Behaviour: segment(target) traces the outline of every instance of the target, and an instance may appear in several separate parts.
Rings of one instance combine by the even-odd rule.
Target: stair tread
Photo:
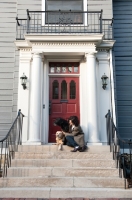
[[[106,170],[104,169],[108,170],[106,169],[110,170],[108,169],[117,170],[117,168],[115,167],[106,167],[108,168],[104,167],[105,168],[101,167],[57,167],[59,166],[55,167],[49,167],[51,166],[46,167],[48,166],[44,167],[40,166],[36,167],[37,166],[33,166],[31,167],[30,168],[31,169],[57,169],[55,168],[62,169],[60,168],[65,169],[82,169],[80,170],[85,169],[83,170],[87,169],[91,169],[96,170],[97,168],[97,170],[99,169]],[[30,167],[24,167],[26,166],[22,167],[24,166],[19,167],[21,166],[17,167],[13,166],[14,167],[10,167],[9,170],[12,169],[30,169],[28,168]]]
[[[81,179],[96,179],[94,180],[98,179],[102,179],[106,180],[106,177],[67,177],[63,176],[65,177],[60,176],[59,178],[59,176],[57,177],[53,176],[55,177],[51,176],[52,177],[48,176],[43,176],[44,177],[41,176],[39,177],[5,177],[4,180],[13,179],[33,179],[34,181],[34,178],[42,180],[45,178],[43,177],[51,179],[76,179],[74,178]],[[119,180],[120,181],[125,181],[121,178],[117,177],[107,177],[107,178],[112,180],[115,179]],[[0,180],[1,182],[1,178]]]
[[[132,189],[126,190],[118,188],[76,188],[63,188],[45,187],[29,187],[31,188],[23,187],[20,188],[16,187],[11,188],[7,187],[8,188],[0,188],[0,197],[3,198],[45,198],[83,198],[81,197],[86,198],[131,198],[132,196]]]

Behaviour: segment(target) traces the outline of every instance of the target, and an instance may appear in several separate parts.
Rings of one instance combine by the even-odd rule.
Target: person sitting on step
[[[80,125],[79,124],[79,120],[77,116],[71,116],[69,119],[69,123],[70,129],[69,127],[69,132],[63,132],[64,136],[65,135],[67,143],[66,141],[66,145],[73,147],[74,147],[73,151],[72,149],[71,152],[75,152],[79,151],[82,152],[86,150],[87,149],[87,145],[86,147],[84,139],[84,134],[82,129]]]

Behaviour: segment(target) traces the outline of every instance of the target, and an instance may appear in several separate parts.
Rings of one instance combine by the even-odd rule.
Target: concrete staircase
[[[90,146],[86,152],[76,152],[74,153],[70,152],[71,148],[63,145],[63,151],[58,151],[57,146],[55,145],[44,145],[40,146],[26,145],[24,146],[19,146],[18,150],[15,154],[15,158],[12,162],[12,166],[8,170],[8,176],[5,178],[0,178],[0,197],[4,198],[8,197],[13,198],[78,198],[82,197],[85,198],[128,198],[132,197],[132,189],[126,190],[124,188],[124,179],[119,178],[118,171],[115,167],[115,163],[112,159],[112,153],[109,152],[109,146]]]

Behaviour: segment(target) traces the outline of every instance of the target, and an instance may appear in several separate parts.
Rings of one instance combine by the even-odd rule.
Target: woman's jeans
[[[76,147],[74,146],[79,146],[75,141],[73,136],[66,136],[66,142],[67,140],[66,144],[67,146]]]

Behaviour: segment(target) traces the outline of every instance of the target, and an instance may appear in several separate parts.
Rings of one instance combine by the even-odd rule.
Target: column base
[[[103,145],[101,142],[97,143],[92,142],[94,143],[90,142],[92,143],[87,143],[87,146],[91,146],[94,145],[92,146],[96,145],[94,146],[99,145],[99,146]]]
[[[28,141],[24,143],[21,144],[26,145],[41,145],[43,144],[39,141]]]

